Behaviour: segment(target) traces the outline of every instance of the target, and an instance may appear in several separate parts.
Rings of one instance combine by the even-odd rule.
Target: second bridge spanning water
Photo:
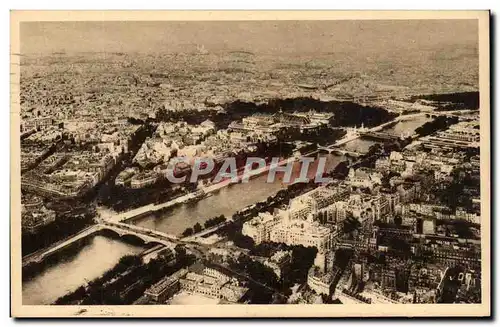
[[[357,157],[363,155],[363,153],[355,151],[352,151],[338,147],[328,146],[318,146],[318,150],[327,152],[330,154],[344,155],[348,155],[353,157]]]
[[[406,115],[400,115],[388,122],[369,128],[364,127],[363,125],[359,128],[354,127],[346,128],[346,135],[332,144],[327,146],[319,146],[318,149],[332,154],[345,155],[356,157],[365,153],[368,149],[363,146],[356,145],[350,146],[357,142],[370,145],[375,143],[369,142],[358,142],[362,139],[377,141],[390,141],[413,136],[416,128],[438,116],[451,116],[461,112],[459,111],[444,111],[440,112],[431,112],[433,113],[423,112]]]

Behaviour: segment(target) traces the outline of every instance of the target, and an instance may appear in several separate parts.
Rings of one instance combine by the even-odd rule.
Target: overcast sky
[[[258,21],[206,22],[33,22],[21,24],[21,53],[86,52],[190,52],[196,49],[196,45],[203,45],[208,51],[243,50],[266,54],[295,53],[320,53],[369,50],[374,51],[394,51],[405,49],[433,48],[438,45],[463,47],[464,46],[478,46],[478,24],[476,20],[410,20],[388,21],[364,21]]]

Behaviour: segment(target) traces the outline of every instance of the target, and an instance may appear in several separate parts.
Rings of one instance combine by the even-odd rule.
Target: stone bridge
[[[362,153],[357,152],[344,149],[336,147],[337,146],[318,146],[318,150],[327,152],[330,154],[334,153],[336,154],[347,155],[345,154],[350,155],[354,157],[358,157],[362,155]]]
[[[47,257],[65,248],[78,241],[94,234],[100,231],[108,230],[114,233],[121,238],[125,239],[130,237],[140,240],[146,244],[155,243],[164,245],[170,248],[174,248],[179,242],[175,236],[170,235],[156,231],[152,231],[141,227],[119,223],[102,223],[90,227],[71,237],[54,244],[51,248],[41,250],[26,256],[22,258],[22,265],[24,267],[32,263],[40,263]]]

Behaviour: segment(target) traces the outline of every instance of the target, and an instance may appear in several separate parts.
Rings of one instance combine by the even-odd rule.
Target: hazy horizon
[[[413,51],[449,47],[465,48],[478,47],[478,20],[352,20],[350,21],[192,21],[180,22],[176,21],[124,22],[23,22],[20,27],[20,54],[48,54],[58,52],[74,53],[79,52],[110,52],[175,53],[196,51],[198,46],[203,46],[208,52],[235,51],[248,51],[258,54],[286,55],[291,54],[356,52],[361,51],[367,53]]]

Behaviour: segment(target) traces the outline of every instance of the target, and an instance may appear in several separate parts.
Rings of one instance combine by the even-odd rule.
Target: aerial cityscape
[[[482,303],[478,23],[474,20],[401,20],[397,21],[37,22],[21,23],[20,82],[22,305],[165,305],[204,304],[456,304]]]

